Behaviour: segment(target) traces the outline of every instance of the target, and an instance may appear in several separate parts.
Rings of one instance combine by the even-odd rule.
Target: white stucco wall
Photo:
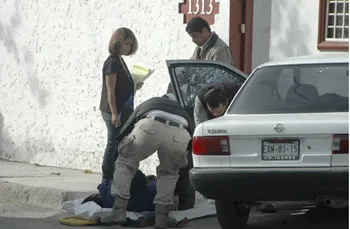
[[[266,0],[262,1],[254,1],[253,43],[252,64],[253,69],[260,64],[272,60],[277,60],[289,57],[304,55],[311,55],[319,53],[317,46],[318,32],[319,4],[318,0]]]
[[[165,92],[169,79],[165,63],[166,59],[188,59],[192,53],[194,46],[185,31],[185,26],[182,22],[183,15],[178,13],[178,5],[181,1],[138,0],[118,1],[107,0],[103,1],[94,0],[66,1],[33,0],[21,1],[2,1],[0,5],[0,152],[0,158],[71,168],[100,170],[106,139],[106,129],[99,111],[101,84],[101,70],[103,62],[108,55],[107,49],[110,36],[115,29],[122,26],[130,27],[136,34],[139,41],[140,49],[133,57],[125,59],[129,65],[140,61],[148,63],[156,67],[156,71],[136,96],[136,105],[153,96],[161,95]],[[216,18],[216,24],[212,27],[227,43],[229,32],[229,0],[220,0],[220,13]],[[156,156],[154,156],[142,164],[141,168],[147,173],[155,173]]]
[[[270,44],[271,22],[271,4],[272,0],[263,0],[261,1],[254,1],[253,16],[253,27],[252,50],[252,70],[259,65],[268,61],[269,61]]]
[[[304,55],[310,55],[318,53],[317,46],[318,32],[319,0],[292,0],[294,1],[286,0],[279,0],[277,1],[272,1],[271,17],[270,51],[269,56],[270,60],[276,60],[288,57]]]

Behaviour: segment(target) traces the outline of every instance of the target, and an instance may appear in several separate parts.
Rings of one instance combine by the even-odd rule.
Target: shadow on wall
[[[4,117],[0,111],[0,158],[4,159],[8,159],[6,155],[5,145],[6,137],[4,133]]]
[[[49,92],[43,88],[37,74],[35,59],[30,47],[36,47],[31,44],[36,40],[38,35],[29,36],[25,36],[23,44],[19,42],[18,34],[22,35],[20,29],[26,25],[23,25],[22,15],[23,15],[19,9],[19,5],[20,1],[16,0],[17,1],[6,1],[1,3],[7,11],[8,16],[2,15],[2,19],[0,22],[0,45],[3,45],[5,51],[7,51],[5,59],[13,58],[15,61],[10,60],[0,64],[1,65],[11,65],[12,68],[20,70],[15,77],[7,74],[0,74],[0,83],[3,77],[7,77],[6,81],[13,81],[21,76],[21,81],[27,81],[27,84],[21,84],[24,85],[28,85],[31,92],[34,98],[38,103],[40,108],[44,108],[47,104],[47,97],[49,96]],[[9,136],[4,128],[4,116],[0,112],[0,158],[15,160],[30,160],[35,156],[30,154],[30,151],[22,152],[15,150],[15,144]],[[27,135],[24,144],[26,144],[26,149],[32,150],[34,155],[40,148],[52,148],[51,144],[36,139],[36,143],[29,135],[27,130]],[[41,28],[39,25],[32,28],[37,30]],[[27,88],[21,86],[20,90],[26,91]],[[31,34],[37,34],[34,29]],[[27,75],[18,75],[23,72]],[[5,104],[5,106],[9,106],[12,104]],[[3,8],[1,13],[5,12]],[[23,110],[24,116],[26,112]]]
[[[11,140],[4,127],[5,126],[4,121],[4,117],[0,110],[0,159],[13,160],[14,160],[14,153],[12,149],[10,149],[12,145],[13,146],[14,146],[14,142]]]
[[[16,10],[15,15],[10,16],[10,21],[8,25],[4,25],[0,20],[0,37],[3,41],[4,42],[4,46],[8,53],[13,53],[17,64],[19,64],[20,59],[19,55],[19,51],[15,40],[15,31],[21,23],[21,18],[17,8],[16,6]],[[17,0],[15,4],[17,5]]]
[[[8,23],[0,21],[0,38],[3,42],[4,46],[8,53],[14,55],[15,60],[18,65],[17,68],[25,68],[23,72],[27,72],[27,78],[28,84],[32,93],[37,99],[40,106],[42,108],[46,106],[46,99],[49,94],[47,91],[40,86],[40,82],[36,74],[37,74],[36,70],[33,70],[34,64],[34,57],[30,52],[27,46],[23,46],[23,52],[21,54],[15,37],[18,29],[21,24],[22,20],[21,15],[18,8],[19,1],[16,0],[14,4],[15,12],[11,17],[10,15],[10,20]],[[21,65],[21,60],[23,60],[26,66]],[[28,39],[34,39],[33,37],[29,37]],[[1,74],[0,76],[0,82],[1,80]]]
[[[271,13],[272,20],[273,25],[271,29],[270,40],[271,40],[270,45],[271,45],[270,52],[270,60],[274,60],[279,59],[290,57],[310,54],[310,47],[317,44],[310,43],[312,35],[310,35],[310,32],[318,32],[311,28],[304,14],[302,16],[300,7],[302,4],[300,0],[294,1],[272,1],[272,4],[277,4],[277,6],[273,9]]]
[[[47,103],[47,98],[49,95],[49,91],[45,89],[40,86],[40,82],[37,76],[37,70],[33,68],[34,64],[34,58],[30,51],[25,46],[23,56],[24,54],[24,60],[27,66],[27,76],[28,84],[34,97],[37,99],[40,106],[42,108],[46,107]]]
[[[22,150],[13,150],[16,148],[14,143],[7,133],[4,127],[5,126],[4,121],[4,117],[0,110],[0,159],[4,159],[9,160],[26,162],[35,163],[37,162],[45,164],[49,160],[46,156],[46,153],[50,153],[55,152],[55,148],[51,141],[47,138],[43,138],[39,139],[31,137],[32,136],[27,135],[24,141],[21,146]],[[44,152],[38,155],[37,152]],[[36,158],[39,156],[39,159]],[[46,135],[49,136],[49,134]]]
[[[4,150],[3,143],[4,145],[3,141],[4,143],[3,132],[4,122],[4,118],[1,112],[0,113],[0,158],[3,158]]]

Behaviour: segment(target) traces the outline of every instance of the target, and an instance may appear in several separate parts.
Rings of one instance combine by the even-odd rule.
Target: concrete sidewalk
[[[95,173],[88,174],[83,171],[77,170],[65,169],[53,167],[39,166],[34,164],[30,164],[15,162],[0,160],[0,202],[7,202],[19,204],[29,204],[41,207],[57,210],[61,210],[63,201],[78,199],[89,195],[98,192],[97,186],[101,181],[101,174]]]

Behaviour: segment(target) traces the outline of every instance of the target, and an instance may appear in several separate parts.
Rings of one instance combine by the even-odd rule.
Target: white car
[[[271,62],[261,65],[254,70],[244,83],[244,75],[232,67],[212,62],[167,62],[178,99],[190,112],[193,106],[194,94],[198,92],[198,87],[207,85],[213,82],[226,80],[243,84],[225,113],[222,117],[204,122],[197,126],[193,138],[193,168],[190,172],[190,179],[193,187],[207,198],[215,199],[219,223],[223,229],[244,227],[248,219],[251,204],[260,201],[309,201],[322,202],[330,206],[340,199],[347,200],[348,196],[348,128],[349,124],[348,103],[349,57],[347,52],[338,54],[325,54],[292,58],[276,62]],[[182,77],[184,68],[194,66],[192,77]],[[211,68],[216,73],[211,75],[200,70]],[[198,77],[205,77],[199,82]],[[222,76],[218,70],[222,69]]]

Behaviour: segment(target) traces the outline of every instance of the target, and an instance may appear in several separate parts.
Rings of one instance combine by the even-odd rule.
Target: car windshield
[[[349,70],[347,62],[340,64],[311,64],[295,65],[273,66],[262,67],[254,72],[250,77],[229,108],[227,114],[252,114],[297,113],[343,112],[348,112],[348,76]]]

